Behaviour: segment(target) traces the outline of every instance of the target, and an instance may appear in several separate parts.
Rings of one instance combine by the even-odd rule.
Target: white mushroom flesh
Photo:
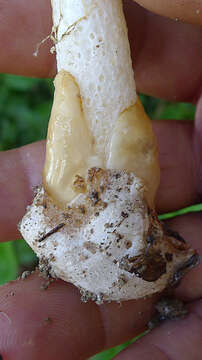
[[[138,99],[136,93],[125,20],[122,12],[122,0],[52,0],[53,14],[53,32],[56,42],[57,63],[59,72],[55,80],[55,97],[49,127],[43,181],[43,187],[39,188],[33,203],[29,208],[20,225],[21,233],[40,258],[42,267],[48,267],[51,275],[73,283],[82,291],[84,301],[90,298],[99,303],[103,301],[137,299],[161,291],[170,283],[176,283],[187,270],[197,262],[197,255],[175,234],[165,234],[153,208],[155,196],[159,183],[159,171],[157,145],[150,121]]]

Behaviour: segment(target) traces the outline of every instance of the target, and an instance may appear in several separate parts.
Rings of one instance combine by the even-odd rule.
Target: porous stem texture
[[[127,33],[127,29],[122,9],[122,0],[52,0],[54,28],[53,29],[56,40],[56,48],[58,72],[63,69],[72,75],[79,86],[84,114],[88,121],[89,127],[96,142],[95,147],[95,152],[108,158],[110,141],[111,134],[119,114],[136,102],[136,94],[134,77],[130,54],[130,50]],[[107,160],[103,158],[103,165]]]

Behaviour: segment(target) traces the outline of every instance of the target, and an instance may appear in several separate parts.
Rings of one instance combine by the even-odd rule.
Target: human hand
[[[162,212],[171,211],[198,202],[202,191],[200,180],[201,175],[202,133],[202,97],[200,97],[202,73],[201,58],[201,28],[172,21],[163,17],[154,15],[128,0],[125,4],[135,68],[138,90],[156,96],[178,101],[197,101],[197,111],[195,124],[184,122],[157,122],[154,127],[160,146],[160,158],[162,178],[157,201],[158,210]],[[26,280],[14,282],[0,288],[0,351],[4,360],[47,359],[85,359],[97,352],[125,341],[143,331],[152,314],[155,297],[151,299],[125,302],[120,306],[114,303],[98,306],[92,303],[81,304],[78,291],[72,286],[59,280],[53,282],[46,291],[39,288],[43,281],[36,273]],[[53,76],[55,72],[55,57],[49,53],[50,42],[42,47],[37,58],[32,56],[37,44],[51,32],[51,8],[48,0],[27,3],[23,0],[14,0],[11,5],[7,2],[0,0],[0,29],[3,51],[0,60],[0,70],[6,72],[39,76]],[[198,360],[201,356],[200,349],[202,334],[201,318],[202,314],[201,268],[200,266],[188,274],[176,293],[187,302],[191,312],[185,320],[163,324],[118,357],[125,359],[129,359],[141,356],[143,360],[152,359],[178,358]],[[17,150],[1,153],[0,196],[1,200],[0,219],[1,240],[11,240],[19,236],[16,230],[16,224],[24,213],[25,207],[32,197],[32,186],[39,184],[43,163],[44,143],[37,143]],[[168,226],[180,232],[183,237],[202,253],[202,246],[200,239],[201,214],[180,217],[168,222]]]

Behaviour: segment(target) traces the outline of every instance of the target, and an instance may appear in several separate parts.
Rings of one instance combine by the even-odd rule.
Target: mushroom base
[[[154,209],[149,208],[145,196],[147,190],[141,180],[132,173],[114,170],[104,170],[100,168],[90,168],[85,178],[76,176],[72,185],[76,197],[62,210],[55,205],[51,198],[42,187],[38,188],[32,205],[28,209],[19,226],[22,235],[39,257],[41,270],[46,269],[53,276],[72,283],[80,289],[83,301],[93,300],[100,304],[104,301],[118,301],[141,298],[162,291],[165,287],[177,285],[186,272],[198,263],[199,258],[196,252],[190,248],[178,234],[164,228],[159,221]]]

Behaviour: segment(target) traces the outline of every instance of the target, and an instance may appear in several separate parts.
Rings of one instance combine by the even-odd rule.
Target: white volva
[[[55,95],[48,133],[45,164],[43,176],[43,186],[38,189],[33,203],[29,208],[20,225],[21,234],[39,256],[41,268],[45,267],[51,275],[71,282],[80,289],[84,300],[92,299],[100,303],[105,300],[123,300],[139,298],[162,290],[169,284],[176,283],[187,269],[197,263],[197,255],[184,244],[175,233],[165,234],[153,208],[155,196],[159,183],[159,171],[157,146],[150,122],[137,96],[136,92],[126,25],[123,13],[121,0],[52,0],[53,16],[53,36],[55,36],[58,72],[55,81]]]

